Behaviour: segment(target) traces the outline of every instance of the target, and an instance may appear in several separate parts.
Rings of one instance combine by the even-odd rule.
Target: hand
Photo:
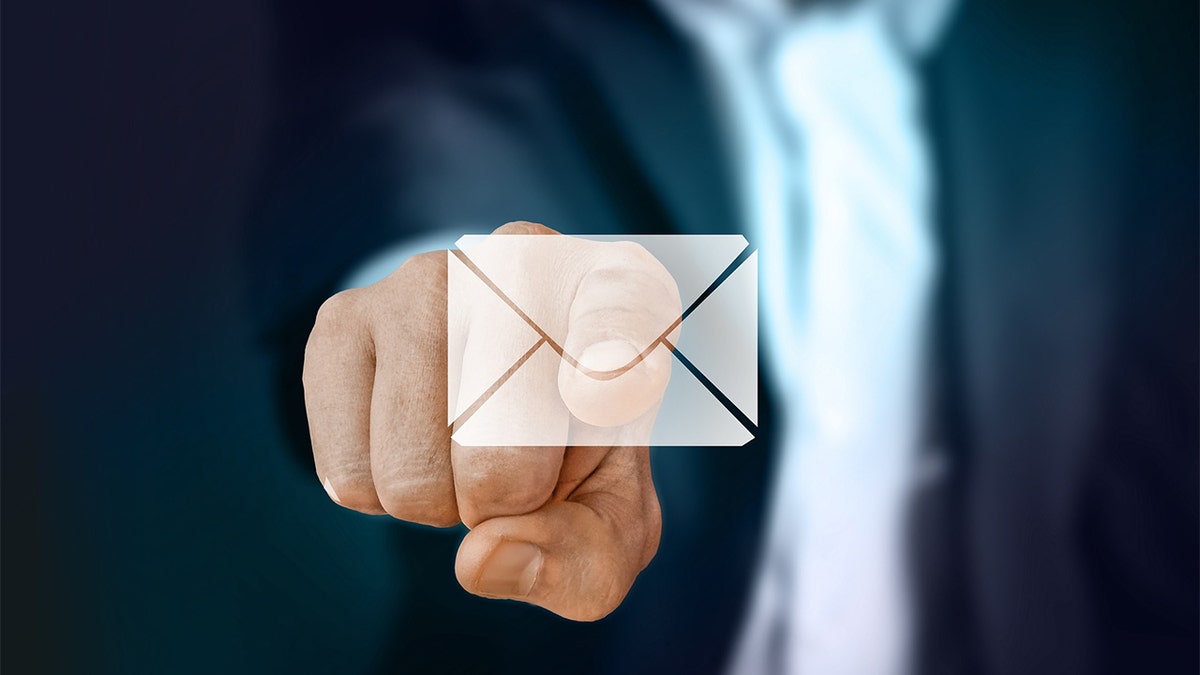
[[[577,240],[531,223],[509,223],[470,253],[471,259],[503,263],[489,267],[489,275],[509,276],[499,286],[519,289],[521,309],[534,317],[562,358],[530,358],[489,404],[477,409],[471,423],[486,431],[535,431],[555,441],[534,446],[462,445],[452,440],[447,399],[461,412],[493,378],[473,366],[528,349],[515,334],[530,327],[512,323],[513,313],[492,295],[464,293],[447,312],[448,269],[457,264],[444,251],[413,256],[383,282],[333,295],[320,309],[305,352],[304,388],[317,473],[332,500],[350,509],[443,528],[463,522],[470,530],[459,546],[455,570],[462,588],[480,596],[524,600],[572,620],[595,621],[614,610],[657,550],[662,523],[645,444],[670,373],[670,346],[677,340],[680,299],[674,281],[658,261],[636,244]],[[503,236],[533,234],[554,236],[553,246],[506,245],[536,240]],[[665,346],[649,349],[665,335]]]

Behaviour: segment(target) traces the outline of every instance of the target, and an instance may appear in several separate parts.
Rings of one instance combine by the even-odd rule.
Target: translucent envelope
[[[753,439],[758,423],[758,376],[757,255],[741,235],[542,236],[534,235],[466,235],[448,253],[448,307],[449,321],[448,414],[455,442],[469,446],[537,446],[641,444],[660,446],[741,446]],[[635,242],[652,254],[675,279],[682,303],[678,337],[648,342],[644,353],[658,352],[670,366],[670,378],[660,405],[626,430],[588,426],[568,413],[558,393],[557,376],[562,363],[575,364],[578,355],[564,351],[567,323],[562,313],[542,309],[531,298],[549,293],[543,276],[535,288],[521,258],[504,253],[503,246],[561,246],[572,239],[602,242]]]

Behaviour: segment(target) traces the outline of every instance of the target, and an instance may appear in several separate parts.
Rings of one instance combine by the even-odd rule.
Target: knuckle
[[[363,310],[360,295],[356,289],[349,289],[337,293],[326,300],[319,308],[316,316],[314,329],[335,330],[357,322],[362,315]]]
[[[516,515],[522,515],[533,512],[545,504],[551,495],[555,481],[551,479],[547,481],[537,481],[524,478],[515,481],[510,477],[494,475],[475,475],[463,482],[463,496],[470,513],[470,520],[478,522],[494,517]]]
[[[614,266],[640,272],[663,281],[670,279],[670,275],[660,261],[642,245],[635,242],[624,241],[612,243],[612,258]]]
[[[607,255],[584,277],[587,283],[628,289],[632,297],[637,298],[639,302],[674,310],[681,303],[677,284],[673,276],[652,254],[639,244],[631,242],[615,242]]]
[[[433,251],[414,255],[403,262],[394,274],[402,278],[415,277],[423,279],[444,276],[447,266],[447,251]]]
[[[305,348],[306,358],[306,365],[314,353],[322,353],[337,347],[347,335],[363,334],[366,311],[365,301],[358,289],[349,289],[338,293],[327,299],[318,310]]]
[[[436,527],[450,527],[460,522],[453,494],[453,488],[436,479],[421,479],[413,480],[391,479],[377,486],[378,498],[382,507],[389,515],[400,520]]]
[[[375,325],[382,330],[394,329],[402,332],[410,330],[438,332],[445,321],[448,279],[447,251],[435,251],[415,255],[409,258],[374,290],[380,300],[377,313],[374,317]]]
[[[380,490],[379,499],[383,509],[390,515],[399,520],[441,528],[451,527],[459,523],[457,511],[453,504],[439,499],[430,499],[407,492],[391,490]]]
[[[373,346],[366,324],[365,301],[356,289],[339,292],[329,298],[319,308],[305,347],[302,374],[302,382],[306,390],[317,384],[316,379],[327,374],[333,359],[340,353],[360,350],[371,353]]]
[[[619,241],[612,243],[612,249],[617,257],[632,266],[642,266],[651,267],[658,264],[657,259],[642,245],[636,242],[630,241]]]
[[[549,234],[558,234],[556,231],[541,224],[524,221],[512,221],[501,226],[492,232],[492,234],[503,235],[526,235]]]

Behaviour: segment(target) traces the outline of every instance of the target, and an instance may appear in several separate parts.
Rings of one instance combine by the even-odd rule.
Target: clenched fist
[[[510,222],[466,255],[454,258],[445,251],[414,256],[379,284],[336,294],[322,306],[306,348],[304,386],[316,470],[331,499],[349,509],[443,528],[462,522],[469,528],[454,563],[458,580],[467,591],[481,596],[523,600],[573,620],[599,620],[617,607],[657,549],[662,524],[651,477],[647,441],[670,371],[670,351],[677,338],[681,310],[678,288],[663,266],[640,246],[573,239],[536,224]],[[456,279],[462,288],[448,308],[448,288]],[[533,438],[521,446],[492,439]],[[498,360],[511,368],[488,368]]]

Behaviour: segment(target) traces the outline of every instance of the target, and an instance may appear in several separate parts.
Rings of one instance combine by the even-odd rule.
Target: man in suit
[[[1080,17],[1065,8],[967,5],[922,67],[940,183],[936,233],[943,269],[934,305],[927,427],[919,451],[938,460],[910,501],[913,626],[910,649],[919,672],[1114,672],[1194,669],[1196,621],[1195,157],[1194,105],[1140,105],[1173,93],[1166,75],[1178,53],[1147,49],[1150,34],[1170,27],[1163,14],[1138,17],[1140,32],[1130,41],[1117,9],[1098,5]],[[281,128],[280,164],[252,235],[259,303],[278,353],[283,409],[299,449],[309,452],[299,378],[304,344],[320,303],[380,251],[430,231],[485,231],[508,220],[537,220],[569,233],[728,233],[742,220],[734,166],[701,62],[678,18],[658,4],[578,2],[549,5],[448,3],[437,8],[352,10],[337,16],[289,8],[290,102],[301,112]],[[735,664],[742,624],[756,612],[751,591],[762,575],[756,559],[771,538],[763,525],[770,471],[783,472],[775,400],[779,376],[768,367],[758,439],[745,450],[661,451],[652,458],[664,525],[658,554],[607,620],[576,624],[526,605],[477,599],[459,591],[452,564],[460,533],[398,526],[396,537],[412,570],[389,662],[424,671],[718,672]]]

